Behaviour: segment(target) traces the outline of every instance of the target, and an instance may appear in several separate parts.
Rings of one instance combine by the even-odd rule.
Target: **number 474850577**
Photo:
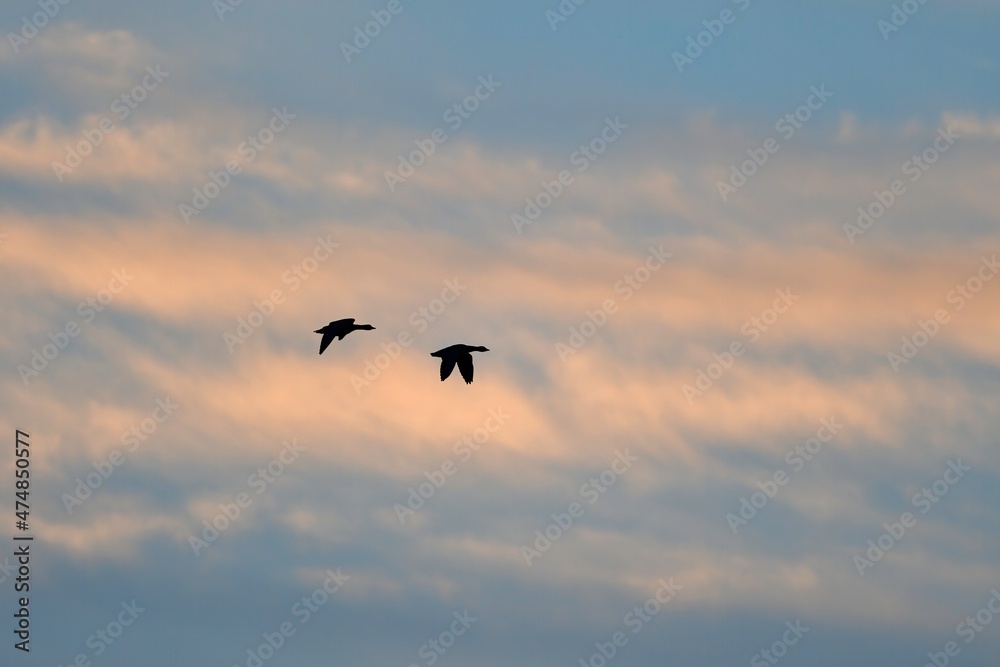
[[[15,448],[16,462],[15,479],[16,495],[16,515],[19,520],[23,521],[27,521],[29,507],[28,503],[29,487],[29,450],[27,446],[27,441],[22,441],[19,435],[17,444],[25,446]]]

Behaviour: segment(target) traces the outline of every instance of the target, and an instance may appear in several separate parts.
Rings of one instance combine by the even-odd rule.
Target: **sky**
[[[507,2],[182,0],[164,4],[100,0],[8,0],[0,13],[0,360],[0,429],[10,444],[27,432],[30,485],[28,530],[15,528],[17,445],[0,460],[5,516],[0,547],[4,664],[40,666],[514,666],[1000,665],[1000,416],[1000,226],[1000,98],[996,0],[827,2]],[[433,351],[458,342],[477,346],[475,383],[440,379]],[[377,327],[334,342],[320,357],[318,327],[347,316]],[[16,612],[30,609],[30,653],[15,648]],[[18,550],[31,535],[29,580],[18,583]]]

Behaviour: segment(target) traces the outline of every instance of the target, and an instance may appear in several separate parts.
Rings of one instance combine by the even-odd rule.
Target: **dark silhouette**
[[[456,344],[431,353],[432,356],[441,358],[440,377],[443,382],[449,376],[457,363],[460,372],[467,384],[472,384],[474,370],[471,352],[476,351],[482,352],[489,351],[485,346],[472,346],[461,344]]]
[[[322,328],[314,332],[323,335],[318,354],[322,354],[332,341],[336,338],[341,340],[348,334],[356,330],[373,330],[376,328],[369,324],[358,325],[354,324],[355,318],[348,318],[331,322]]]

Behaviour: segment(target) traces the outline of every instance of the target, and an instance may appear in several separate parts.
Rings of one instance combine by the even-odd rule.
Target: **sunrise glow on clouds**
[[[955,627],[988,605],[998,581],[997,390],[1000,386],[998,122],[992,3],[926,4],[886,40],[877,26],[894,8],[843,2],[823,10],[738,3],[665,8],[586,3],[553,25],[545,7],[518,2],[505,9],[407,4],[348,63],[341,45],[388,5],[272,6],[247,1],[222,12],[210,2],[112,10],[68,4],[30,40],[0,47],[0,176],[5,428],[32,434],[34,664],[70,664],[81,653],[95,664],[252,664],[267,633],[294,628],[264,664],[601,664],[755,665],[798,622],[810,629],[779,649],[782,664],[921,664],[955,640],[963,665],[994,665],[999,624]],[[441,380],[430,352],[456,342],[489,347],[476,357],[475,384]],[[731,5],[739,16],[680,73],[671,55]],[[342,316],[375,324],[317,353],[316,328]],[[87,642],[134,599],[144,610],[114,643]],[[38,7],[21,2],[5,23],[15,34]],[[440,653],[429,644],[448,631],[456,642]]]

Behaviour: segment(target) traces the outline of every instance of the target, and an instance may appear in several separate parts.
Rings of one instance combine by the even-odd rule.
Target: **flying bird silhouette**
[[[354,324],[355,318],[348,318],[331,322],[314,333],[322,334],[322,338],[319,351],[321,355],[335,338],[342,340],[346,335],[356,330],[373,330],[376,328],[369,324],[358,325]]]
[[[431,353],[432,356],[441,358],[440,375],[442,382],[451,374],[456,364],[462,376],[467,384],[472,384],[474,370],[471,352],[476,351],[483,352],[490,350],[484,346],[472,346],[461,344],[456,344]]]

